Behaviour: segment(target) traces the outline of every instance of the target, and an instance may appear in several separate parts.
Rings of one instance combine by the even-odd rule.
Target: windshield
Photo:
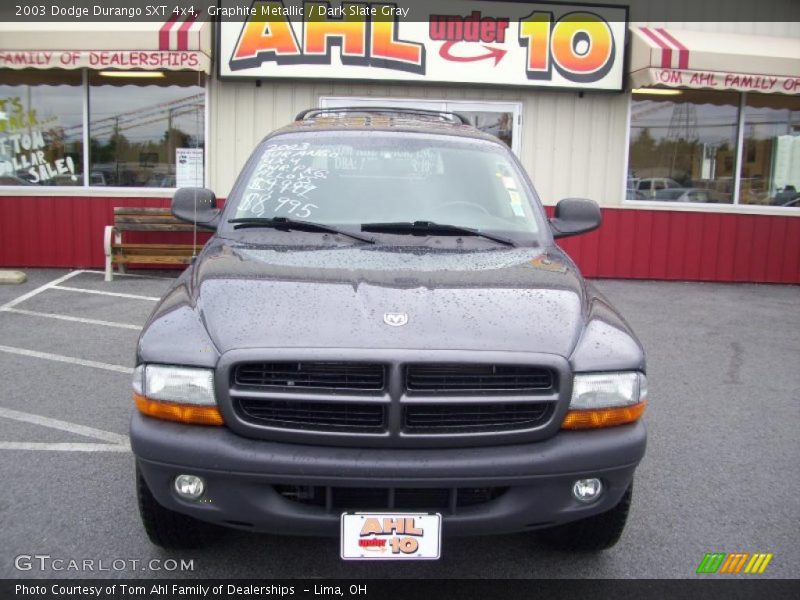
[[[280,136],[264,142],[244,174],[225,219],[284,218],[307,221],[358,231],[364,224],[431,222],[475,229],[488,233],[505,234],[522,241],[535,241],[540,228],[527,185],[507,150],[498,144],[474,139],[466,140],[444,135],[365,131],[329,132]]]

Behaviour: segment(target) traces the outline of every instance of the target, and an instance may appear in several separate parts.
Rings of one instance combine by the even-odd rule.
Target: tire
[[[631,483],[618,504],[610,510],[601,514],[541,531],[540,536],[548,545],[558,550],[574,552],[598,552],[613,547],[619,540],[626,524],[632,498],[632,485]]]
[[[223,532],[221,528],[168,509],[159,504],[153,495],[137,466],[136,471],[136,481],[137,499],[141,520],[148,537],[152,543],[166,549],[190,549],[204,547],[219,538]]]

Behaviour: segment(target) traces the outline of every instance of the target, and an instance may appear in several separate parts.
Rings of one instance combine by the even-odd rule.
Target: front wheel
[[[207,545],[221,536],[222,528],[200,521],[186,515],[172,511],[160,505],[153,496],[137,465],[136,472],[136,484],[138,505],[141,518],[144,528],[151,542],[156,545],[168,549],[186,549],[199,548]]]
[[[601,514],[541,531],[539,536],[554,549],[577,552],[598,552],[612,547],[618,542],[626,524],[632,498],[632,483],[626,491],[618,504],[610,510]]]

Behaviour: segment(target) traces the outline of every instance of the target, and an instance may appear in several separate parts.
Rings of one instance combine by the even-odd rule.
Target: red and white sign
[[[47,69],[51,68],[74,69],[80,68],[99,69],[171,70],[185,70],[208,71],[210,66],[209,58],[201,51],[154,51],[110,50],[86,51],[66,50],[30,51],[0,50],[0,68],[22,69],[31,68]]]
[[[526,86],[583,89],[622,90],[627,8],[604,6],[539,2],[492,2],[468,0],[441,2],[424,14],[417,7],[414,19],[424,16],[425,21],[411,20],[406,8],[384,2],[320,2],[256,0],[248,7],[248,17],[244,20],[222,20],[219,25],[220,76],[227,78],[286,78],[392,80]]]
[[[639,87],[657,85],[673,88],[704,89],[712,89],[745,92],[800,94],[800,77],[759,75],[730,72],[684,70],[668,69],[657,69],[653,68],[637,73],[633,84]]]
[[[710,89],[746,92],[800,94],[800,39],[743,35],[696,31],[679,31],[657,27],[633,27],[631,74],[633,87],[654,86],[695,89]]]
[[[179,70],[210,71],[210,24],[200,21],[202,10],[179,14],[173,13],[163,22],[115,22],[103,23],[89,22],[47,23],[33,21],[13,25],[0,24],[0,68],[23,69],[66,69]]]

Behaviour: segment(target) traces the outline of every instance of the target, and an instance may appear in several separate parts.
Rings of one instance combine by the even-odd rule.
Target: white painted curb
[[[21,271],[7,270],[0,270],[0,284],[19,284],[23,283],[28,279],[25,273]]]

